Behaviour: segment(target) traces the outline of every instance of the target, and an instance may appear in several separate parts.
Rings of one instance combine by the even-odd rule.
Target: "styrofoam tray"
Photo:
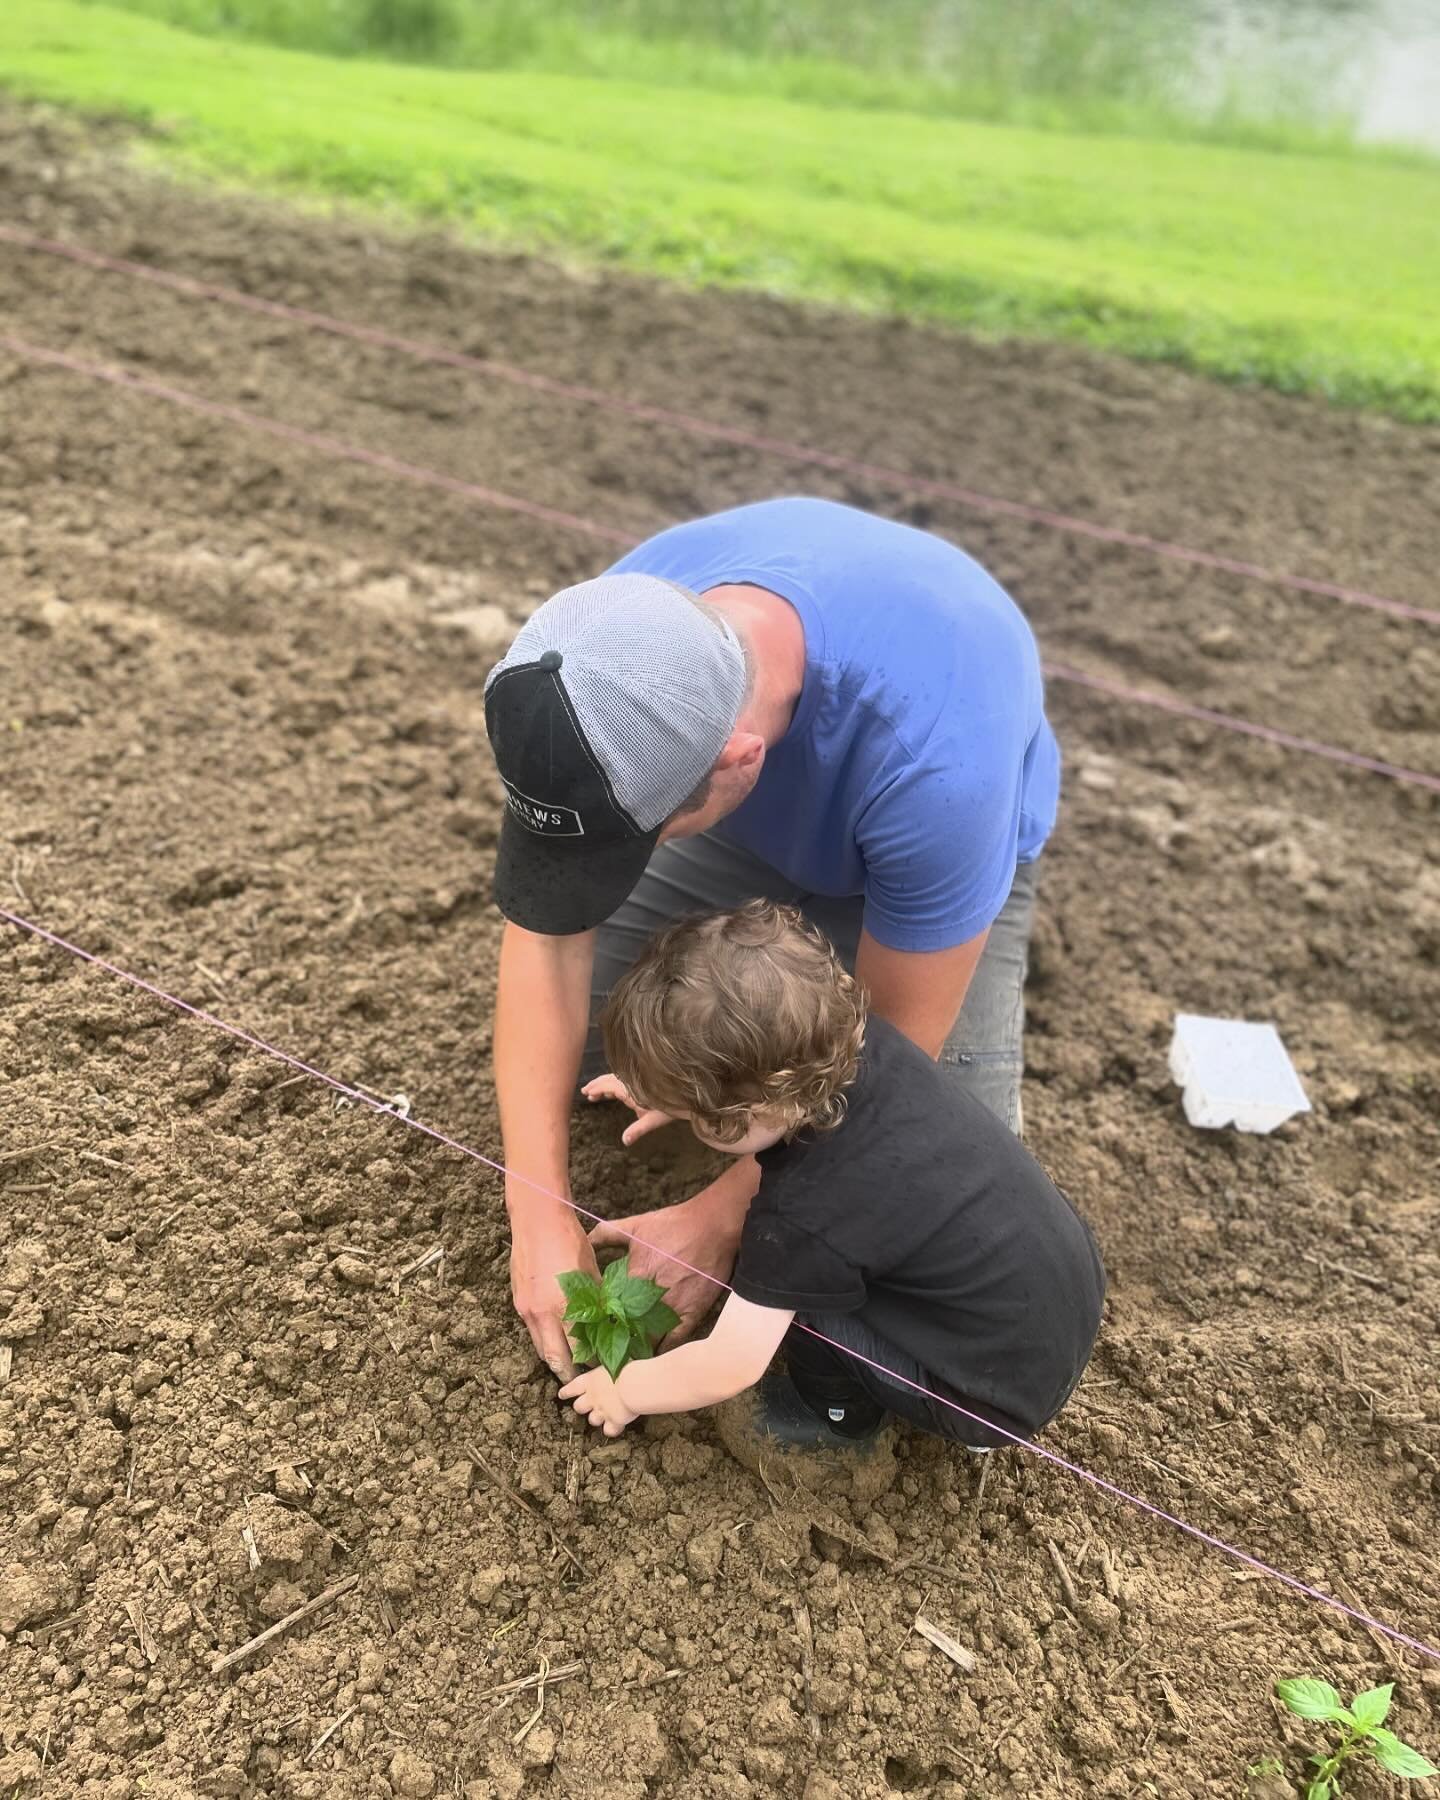
[[[1209,1129],[1231,1126],[1243,1132],[1267,1134],[1291,1117],[1312,1110],[1300,1079],[1273,1024],[1178,1014],[1169,1057],[1171,1077],[1183,1088],[1183,1105],[1187,1119],[1193,1126]]]

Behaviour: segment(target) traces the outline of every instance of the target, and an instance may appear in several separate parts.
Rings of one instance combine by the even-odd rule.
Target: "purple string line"
[[[0,906],[0,919],[148,994],[175,1009],[315,1079],[357,1103],[402,1124],[567,1208],[594,1224],[605,1224],[619,1235],[731,1294],[729,1283],[609,1221],[420,1120],[404,1116],[385,1103],[252,1034],[77,945],[22,916]],[[866,1364],[891,1382],[907,1387],[1108,1494],[1260,1573],[1421,1655],[1440,1662],[1440,1649],[1405,1633],[1221,1539],[1036,1442],[1025,1439],[811,1327],[800,1328],[829,1347]]]
[[[1440,627],[1440,611],[1384,597],[1344,585],[1272,569],[1244,560],[1176,543],[839,454],[810,447],[544,375],[486,357],[480,357],[206,281],[38,236],[0,223],[0,241],[97,269],[137,278],[191,298],[211,300],[355,341],[595,407],[765,454],[952,501],[966,507],[1137,550],[1172,560]]]
[[[1403,767],[1362,754],[1151,691],[1130,688],[1108,678],[1088,673],[1068,665],[1049,662],[1043,664],[1045,677],[1073,683],[1116,698],[1223,728],[1289,749],[1304,752],[1394,780],[1440,792],[1440,777]]]
[[[171,404],[387,474],[452,492],[484,504],[631,549],[637,541],[631,533],[359,446],[272,419],[239,406],[210,399],[116,366],[94,363],[68,353],[35,345],[6,334],[0,334],[0,348],[18,357],[166,401]],[[1044,663],[1046,677],[1080,685],[1133,704],[1166,711],[1407,784],[1440,792],[1440,778],[1218,711],[1133,688],[1061,664]]]
[[[177,406],[247,428],[424,485],[436,486],[489,506],[590,535],[630,549],[637,541],[633,535],[570,513],[398,459],[389,455],[281,422],[233,404],[216,401],[118,367],[93,363],[61,351],[33,345],[6,334],[0,334],[0,347],[16,356],[158,398]]]

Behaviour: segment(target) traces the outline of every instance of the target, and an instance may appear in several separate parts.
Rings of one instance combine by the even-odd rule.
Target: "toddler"
[[[977,1450],[1036,1434],[1065,1404],[1088,1361],[1101,1319],[1105,1274],[1090,1231],[1016,1137],[979,1102],[944,1080],[932,1059],[886,1022],[867,1013],[864,995],[824,937],[793,911],[758,900],[735,911],[683,921],[661,932],[612,993],[601,1022],[610,1070],[584,1091],[630,1105],[645,1128],[684,1119],[703,1144],[732,1155],[755,1154],[761,1178],[740,1238],[730,1293],[709,1336],[626,1366],[615,1380],[602,1368],[581,1373],[560,1395],[612,1437],[641,1415],[710,1407],[758,1384],[756,1428],[781,1441],[815,1447],[859,1447],[875,1437],[889,1413]],[[802,1328],[807,1326],[844,1347],[835,1350]],[[942,1396],[931,1400],[896,1375]],[[770,1368],[782,1348],[785,1370]]]

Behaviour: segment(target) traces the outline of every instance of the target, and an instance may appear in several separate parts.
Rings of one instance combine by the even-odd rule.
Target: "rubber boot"
[[[826,1396],[803,1392],[789,1370],[771,1369],[759,1383],[756,1413],[756,1428],[779,1441],[809,1449],[862,1450],[876,1439],[886,1417],[883,1407],[852,1388]]]
[[[716,1408],[713,1418],[719,1437],[736,1461],[760,1477],[773,1493],[776,1481],[811,1495],[843,1496],[856,1501],[872,1502],[893,1487],[899,1471],[893,1448],[893,1435],[883,1416],[861,1436],[846,1436],[807,1405],[787,1372],[772,1370],[753,1388]]]

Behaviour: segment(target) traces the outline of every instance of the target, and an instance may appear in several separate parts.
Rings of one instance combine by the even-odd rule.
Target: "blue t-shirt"
[[[1046,719],[1037,647],[1024,617],[1000,586],[973,559],[934,535],[825,500],[790,498],[750,505],[668,529],[629,552],[613,568],[659,575],[701,594],[723,584],[755,584],[786,599],[798,612],[805,634],[806,664],[802,693],[784,739],[769,749],[759,781],[747,800],[716,829],[807,891],[828,896],[863,895],[865,928],[883,945],[906,952],[934,951],[966,942],[992,923],[1008,895],[1017,863],[1035,859],[1055,821],[1060,752]]]

